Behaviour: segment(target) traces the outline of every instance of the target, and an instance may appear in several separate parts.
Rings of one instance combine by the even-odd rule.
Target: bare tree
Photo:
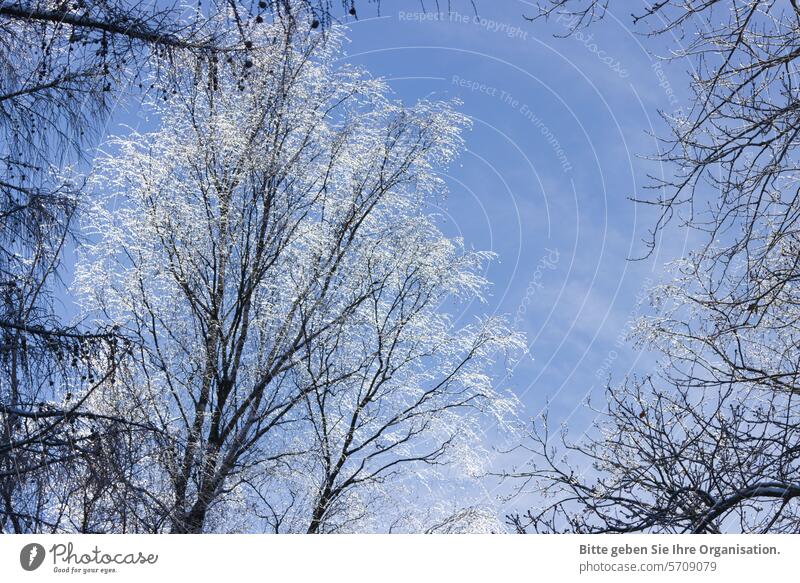
[[[76,236],[75,219],[84,200],[82,175],[90,171],[96,142],[115,102],[147,96],[165,100],[181,87],[179,63],[195,62],[208,73],[221,62],[237,64],[243,84],[263,27],[275,23],[325,34],[334,23],[358,17],[356,0],[266,0],[213,2],[203,8],[183,4],[132,2],[125,0],[3,0],[0,4],[0,237],[0,412],[0,530],[102,530],[114,524],[122,507],[124,529],[156,530],[158,521],[144,509],[149,493],[126,488],[122,497],[118,481],[148,447],[136,435],[156,430],[145,418],[132,423],[128,411],[109,400],[116,377],[131,373],[124,360],[131,357],[129,341],[115,328],[86,329],[62,318],[54,291],[59,287],[62,258]],[[140,526],[128,526],[126,506],[131,495]],[[97,472],[104,465],[117,473],[99,479]],[[85,498],[80,511],[63,512],[75,508],[75,495]],[[45,500],[60,500],[48,508]],[[108,497],[124,501],[113,505]],[[96,446],[84,447],[87,439]]]
[[[46,494],[43,471],[57,484],[61,479],[53,465],[73,464],[87,452],[61,434],[67,418],[72,425],[91,422],[95,426],[88,434],[109,432],[108,423],[87,409],[87,396],[97,389],[93,379],[108,377],[118,365],[120,339],[113,330],[85,330],[64,321],[54,300],[64,250],[73,243],[75,218],[81,204],[83,184],[79,171],[88,168],[98,134],[115,101],[146,93],[166,94],[174,89],[157,71],[163,62],[180,62],[185,58],[214,60],[247,53],[252,45],[249,32],[267,19],[290,19],[304,13],[309,28],[332,24],[335,5],[326,1],[289,2],[213,3],[204,13],[178,3],[150,5],[126,0],[98,1],[3,0],[0,4],[0,293],[0,430],[0,490],[2,497],[0,528],[18,532],[42,528],[40,503],[23,502],[23,490],[32,488],[39,500]],[[355,4],[347,1],[340,12],[355,16]],[[314,17],[301,9],[313,7]]]
[[[0,391],[0,489],[3,499],[0,528],[18,532],[53,527],[42,520],[48,489],[44,482],[58,483],[70,463],[77,469],[92,452],[72,432],[84,424],[88,435],[102,435],[125,420],[102,419],[86,407],[99,382],[112,376],[125,347],[112,329],[85,330],[64,322],[54,300],[64,249],[71,245],[83,184],[77,169],[86,166],[93,149],[93,143],[114,99],[147,76],[155,55],[174,55],[178,51],[207,55],[230,46],[220,44],[213,19],[184,19],[178,6],[153,10],[144,5],[122,2],[62,2],[11,0],[0,3],[0,218],[0,365],[3,369]]]
[[[656,235],[676,212],[687,225],[707,233],[709,240],[724,233],[726,248],[734,252],[748,246],[751,235],[759,231],[759,223],[776,216],[792,220],[794,197],[790,197],[795,169],[797,111],[796,67],[800,49],[795,29],[800,21],[800,9],[795,3],[761,2],[754,0],[667,0],[645,5],[631,15],[634,24],[649,36],[673,35],[687,44],[670,43],[669,54],[658,58],[691,61],[693,73],[688,82],[695,99],[681,118],[663,114],[672,127],[672,136],[663,140],[666,148],[655,157],[671,164],[677,175],[672,179],[654,178],[654,196],[637,200],[660,208],[661,214],[648,245],[652,249]],[[544,0],[532,19],[556,17],[569,19],[572,31],[602,19],[609,4],[608,0]],[[792,222],[774,225],[777,236],[792,229]],[[773,200],[777,193],[784,193],[780,201]]]
[[[543,501],[534,508],[508,515],[508,522],[519,532],[627,533],[631,532],[694,533],[745,532],[797,532],[800,523],[797,476],[800,460],[796,444],[799,427],[796,395],[764,391],[756,386],[745,392],[729,385],[698,392],[684,386],[661,388],[648,379],[608,390],[608,408],[598,412],[602,419],[589,438],[571,442],[563,428],[561,436],[548,433],[546,418],[537,424],[532,438],[523,448],[534,458],[532,464],[508,473],[519,492],[537,491]]]
[[[534,467],[511,472],[519,478],[537,480],[554,499],[538,510],[509,517],[518,530],[638,531],[698,532],[739,531],[795,532],[800,530],[795,499],[800,492],[795,452],[798,380],[798,203],[796,182],[798,25],[800,17],[796,4],[731,0],[711,2],[656,2],[633,17],[636,25],[650,24],[648,35],[676,32],[689,43],[672,51],[675,58],[688,58],[694,66],[692,106],[682,118],[667,118],[674,130],[659,158],[676,170],[674,178],[654,181],[655,196],[639,200],[662,209],[648,248],[674,215],[706,241],[672,266],[673,280],[652,290],[653,315],[642,319],[632,334],[639,344],[660,354],[659,372],[644,382],[633,379],[608,391],[610,405],[601,418],[599,432],[577,444],[564,443],[573,453],[566,461],[555,455],[541,423],[533,435]],[[562,13],[578,28],[602,17],[606,2],[559,0],[542,4],[540,18]]]
[[[425,209],[428,200],[444,186],[433,169],[449,162],[460,147],[465,119],[443,103],[422,102],[409,109],[386,99],[384,85],[349,67],[335,67],[339,32],[332,30],[325,36],[279,23],[264,27],[247,57],[213,62],[204,60],[171,69],[177,93],[149,104],[160,129],[114,140],[114,151],[99,162],[98,199],[87,219],[91,239],[78,272],[78,288],[97,323],[117,326],[136,346],[129,378],[120,379],[131,419],[155,425],[144,477],[137,466],[126,480],[132,490],[149,492],[161,521],[136,528],[182,532],[250,530],[257,516],[266,516],[272,530],[345,531],[364,516],[353,492],[394,480],[404,466],[445,463],[458,440],[469,441],[474,421],[471,411],[509,415],[512,405],[494,391],[485,372],[494,354],[519,346],[519,339],[494,318],[456,329],[440,302],[481,296],[486,283],[477,271],[489,256],[467,251],[442,235]]]

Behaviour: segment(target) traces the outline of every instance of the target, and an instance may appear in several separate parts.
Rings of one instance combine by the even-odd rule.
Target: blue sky
[[[511,377],[497,379],[512,388],[523,404],[522,419],[534,417],[548,407],[552,427],[565,422],[574,440],[592,431],[595,414],[583,405],[587,396],[602,409],[606,383],[617,383],[629,374],[646,374],[655,368],[654,356],[637,352],[623,339],[630,323],[648,307],[637,307],[649,286],[663,278],[664,262],[684,254],[691,243],[676,221],[665,232],[652,256],[631,262],[645,253],[644,241],[657,216],[651,210],[628,199],[647,194],[648,175],[668,175],[671,169],[646,158],[662,147],[655,137],[668,135],[659,111],[675,114],[688,105],[688,61],[665,62],[658,58],[666,41],[680,43],[680,39],[652,39],[633,28],[630,15],[639,3],[618,3],[602,22],[569,38],[558,38],[569,30],[567,20],[527,22],[522,15],[534,13],[530,3],[519,0],[479,1],[477,18],[467,2],[453,2],[451,14],[437,14],[429,1],[425,12],[408,0],[382,0],[380,11],[368,4],[350,29],[347,59],[386,79],[399,99],[410,102],[420,98],[459,99],[475,126],[466,136],[467,152],[447,171],[450,193],[441,210],[445,231],[462,236],[468,246],[495,251],[499,256],[486,274],[494,284],[489,304],[465,311],[464,319],[482,311],[505,313],[528,337],[530,356],[513,365]],[[526,460],[522,451],[499,457],[497,464],[506,469]],[[535,501],[535,497],[514,499],[502,512]],[[487,499],[506,489],[486,483]]]
[[[523,403],[522,418],[535,417],[549,404],[551,421],[568,423],[575,439],[591,427],[595,416],[582,405],[588,395],[601,405],[606,382],[618,382],[629,373],[647,373],[654,368],[653,356],[638,353],[622,340],[646,288],[661,278],[665,261],[685,253],[688,235],[673,223],[652,255],[640,261],[630,261],[646,252],[643,242],[656,217],[650,209],[630,202],[629,197],[646,194],[647,174],[668,174],[670,170],[644,157],[659,151],[656,137],[667,134],[658,110],[672,113],[687,105],[688,62],[663,63],[649,51],[658,54],[663,39],[651,40],[632,28],[630,14],[639,4],[629,1],[588,30],[564,39],[569,23],[563,20],[527,22],[522,15],[535,12],[528,1],[516,0],[479,1],[477,17],[465,0],[452,2],[452,13],[437,14],[429,0],[426,13],[412,0],[382,0],[380,10],[371,2],[362,7],[359,20],[351,23],[345,59],[387,80],[397,98],[410,103],[421,98],[462,100],[460,108],[475,124],[466,137],[467,152],[446,172],[450,193],[439,209],[445,232],[463,237],[467,246],[495,251],[499,256],[486,273],[494,285],[487,305],[467,307],[462,315],[464,322],[479,313],[505,313],[528,337],[530,355],[512,364],[510,378],[498,377],[498,383],[512,388]],[[126,107],[109,120],[108,133],[121,132],[120,123],[130,123],[135,113]]]
[[[687,62],[662,63],[646,49],[659,53],[657,43],[632,29],[630,14],[635,3],[625,3],[622,14],[609,13],[603,21],[571,38],[556,38],[568,30],[566,20],[527,22],[522,15],[534,13],[529,3],[515,0],[478,3],[478,17],[464,1],[449,14],[424,13],[415,2],[384,0],[379,13],[371,5],[362,10],[360,21],[351,25],[348,59],[389,80],[399,99],[410,101],[421,97],[461,99],[463,111],[474,119],[474,128],[466,135],[467,151],[448,173],[450,192],[443,209],[446,231],[463,236],[468,246],[495,251],[500,256],[487,273],[494,287],[488,310],[508,314],[528,334],[531,356],[515,365],[511,383],[525,407],[525,416],[536,416],[549,401],[553,421],[567,421],[578,435],[591,424],[592,415],[578,404],[590,393],[600,400],[607,377],[616,382],[629,373],[653,370],[653,358],[638,354],[621,341],[645,287],[661,278],[663,262],[684,252],[687,235],[674,225],[651,258],[631,262],[646,251],[642,241],[655,218],[652,211],[627,199],[644,193],[648,174],[669,173],[669,169],[643,157],[655,153],[666,128],[658,110],[673,112],[686,105]]]

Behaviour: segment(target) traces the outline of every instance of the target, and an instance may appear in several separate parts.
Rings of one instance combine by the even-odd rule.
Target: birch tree
[[[323,36],[279,23],[263,27],[247,55],[215,61],[199,60],[170,69],[176,92],[148,104],[155,130],[113,139],[95,180],[96,199],[85,225],[88,239],[75,283],[87,314],[131,339],[134,353],[128,377],[113,380],[129,407],[125,417],[154,427],[137,469],[115,479],[153,498],[148,514],[160,519],[135,528],[187,532],[251,528],[257,517],[268,516],[269,529],[316,532],[352,530],[369,519],[380,530],[380,515],[356,493],[369,491],[384,499],[402,473],[453,462],[477,436],[478,420],[487,414],[507,420],[514,403],[495,389],[488,373],[497,354],[521,347],[520,339],[495,317],[457,326],[446,306],[482,297],[488,283],[479,273],[491,255],[469,250],[440,232],[428,205],[445,187],[437,172],[457,155],[466,119],[444,103],[422,101],[409,108],[388,99],[385,85],[353,67],[338,65],[338,31]]]

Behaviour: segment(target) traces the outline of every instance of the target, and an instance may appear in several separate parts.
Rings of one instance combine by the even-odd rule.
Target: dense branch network
[[[661,209],[648,250],[675,215],[702,240],[698,247],[671,266],[671,279],[651,291],[652,314],[642,318],[630,334],[640,348],[654,351],[660,358],[658,372],[644,380],[633,378],[608,390],[609,409],[601,411],[597,432],[574,444],[564,437],[560,445],[572,453],[565,461],[554,454],[552,441],[538,421],[530,446],[534,467],[510,472],[524,483],[537,482],[552,499],[535,510],[512,515],[509,521],[519,530],[637,531],[698,532],[741,531],[797,532],[800,528],[797,512],[799,476],[795,440],[800,417],[796,404],[800,379],[800,321],[797,164],[798,130],[798,70],[800,13],[796,4],[734,0],[702,1],[684,0],[651,3],[633,15],[633,24],[649,35],[686,39],[685,46],[670,45],[672,59],[686,59],[692,64],[692,105],[679,117],[665,116],[673,131],[656,158],[668,163],[674,177],[654,179],[652,195],[639,201]],[[593,0],[555,0],[541,3],[536,19],[564,14],[578,27],[593,24],[618,4]]]

